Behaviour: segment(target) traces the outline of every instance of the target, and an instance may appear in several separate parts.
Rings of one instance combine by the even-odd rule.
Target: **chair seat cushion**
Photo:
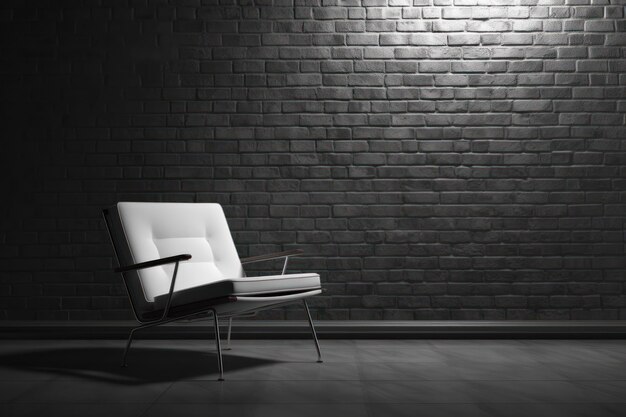
[[[254,277],[248,277],[222,280],[199,286],[189,288],[179,291],[174,292],[172,299],[172,306],[187,304],[223,297],[232,296],[266,296],[280,294],[306,291],[320,288],[321,286],[319,274],[313,273],[304,273],[302,274],[294,274]],[[167,294],[163,294],[155,297],[155,303],[157,308],[163,308],[167,300]]]

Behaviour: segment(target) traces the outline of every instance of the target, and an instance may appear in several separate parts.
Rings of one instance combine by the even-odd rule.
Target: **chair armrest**
[[[300,255],[304,253],[304,251],[300,249],[294,249],[292,250],[262,255],[244,258],[240,260],[242,264],[245,264],[270,260],[283,258],[291,256],[296,256]]]
[[[153,267],[171,263],[175,263],[191,259],[193,257],[189,254],[182,254],[159,259],[144,262],[127,266],[115,268],[114,271],[117,272],[123,272]]]

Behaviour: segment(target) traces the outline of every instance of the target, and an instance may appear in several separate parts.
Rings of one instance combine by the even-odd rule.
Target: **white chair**
[[[319,275],[315,273],[285,274],[289,257],[301,254],[301,249],[239,259],[222,207],[212,203],[157,203],[121,202],[113,207],[103,210],[104,217],[119,265],[114,271],[122,273],[134,314],[140,325],[131,330],[121,364],[126,367],[126,359],[135,331],[185,318],[192,318],[211,312],[213,317],[219,373],[219,380],[223,380],[223,368],[219,328],[219,318],[229,318],[228,338],[230,342],[232,317],[302,300],[318,354],[318,362],[323,361],[315,330],[305,298],[322,293]],[[285,258],[282,275],[246,277],[242,264],[271,260]]]

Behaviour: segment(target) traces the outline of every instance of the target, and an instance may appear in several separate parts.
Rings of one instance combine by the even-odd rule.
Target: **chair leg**
[[[223,374],[223,365],[221,348],[219,328],[219,324],[218,317],[217,313],[213,309],[214,323],[215,336],[217,351],[217,356],[218,362],[219,376],[218,381],[224,381]]]
[[[304,307],[309,323],[315,344],[318,356],[318,358],[317,362],[319,363],[323,362],[320,348],[318,340],[314,326],[307,303],[305,299],[302,299]]]
[[[140,327],[138,327],[131,330],[129,335],[124,353],[121,367],[127,367],[127,355],[130,349],[133,338],[134,332],[140,329]]]
[[[231,334],[232,324],[233,318],[231,317],[233,316],[229,317],[228,325],[227,340],[227,345],[226,350],[231,350]]]

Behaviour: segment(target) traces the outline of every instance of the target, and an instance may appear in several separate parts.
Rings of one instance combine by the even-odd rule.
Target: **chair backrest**
[[[230,232],[222,207],[214,203],[169,203],[121,202],[114,207],[105,211],[105,218],[119,262],[123,266],[185,253],[191,254],[193,259],[179,263],[175,291],[181,290],[229,278],[238,278],[243,276],[243,269]],[[168,292],[175,265],[171,264],[125,273],[125,278],[135,312],[145,310],[147,303],[152,303],[155,297]]]

